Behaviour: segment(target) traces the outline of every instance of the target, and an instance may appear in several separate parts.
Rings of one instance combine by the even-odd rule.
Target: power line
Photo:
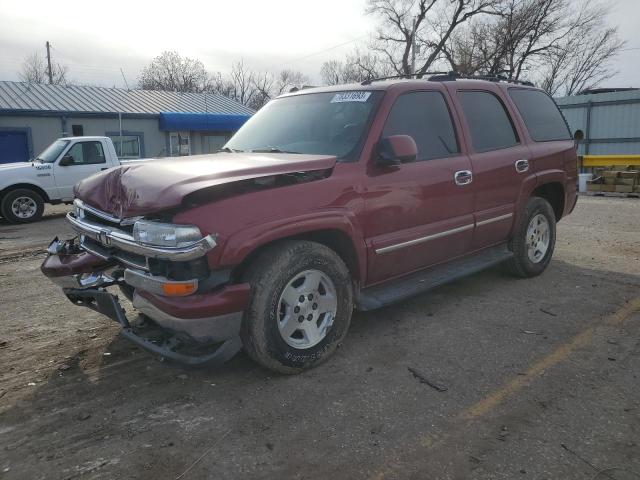
[[[293,63],[324,53],[358,41],[364,38],[369,36],[369,33],[367,33],[343,43],[335,45],[326,49],[314,52],[301,57],[284,62],[277,65],[273,65],[267,69],[270,70],[276,67]]]

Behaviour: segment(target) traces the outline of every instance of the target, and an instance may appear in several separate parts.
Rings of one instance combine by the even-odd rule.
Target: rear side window
[[[516,145],[518,141],[513,125],[503,105],[497,97],[491,93],[479,91],[460,91],[459,96],[471,135],[472,143],[475,151],[482,152],[506,148]]]
[[[537,142],[560,140],[569,140],[571,136],[566,123],[554,101],[545,93],[541,91],[524,89],[509,89],[509,93],[523,119],[532,139]]]
[[[426,160],[450,156],[459,152],[457,141],[450,113],[444,98],[440,92],[412,92],[400,96],[395,102],[387,119],[383,132],[383,137],[395,135],[410,135],[415,141],[418,148],[417,160]]]

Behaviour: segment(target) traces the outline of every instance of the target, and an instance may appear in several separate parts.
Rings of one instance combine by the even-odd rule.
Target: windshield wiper
[[[292,151],[281,150],[280,148],[272,146],[267,146],[269,147],[265,147],[256,149],[252,149],[251,152],[256,153],[274,153],[295,154],[300,154],[300,152]]]
[[[218,152],[235,153],[242,152],[242,150],[236,149],[232,149],[228,147],[224,147],[219,150],[218,151]]]

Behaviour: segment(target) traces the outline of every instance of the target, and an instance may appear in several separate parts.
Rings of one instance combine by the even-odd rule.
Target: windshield
[[[347,92],[313,93],[281,98],[272,101],[255,114],[233,137],[224,147],[228,150],[334,155],[340,159],[349,159],[354,157],[360,149],[369,121],[383,92],[351,91]]]
[[[57,140],[54,142],[41,153],[36,157],[36,160],[40,160],[45,163],[52,163],[57,159],[59,155],[70,142],[69,140]]]

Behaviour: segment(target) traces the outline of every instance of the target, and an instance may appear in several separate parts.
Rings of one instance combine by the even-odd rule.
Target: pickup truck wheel
[[[21,188],[9,192],[4,197],[0,205],[0,210],[4,218],[11,223],[27,223],[35,221],[42,217],[44,209],[44,202],[41,196],[32,190]]]
[[[524,213],[512,239],[512,248],[514,256],[508,263],[509,270],[515,275],[523,278],[537,276],[545,270],[550,261],[554,251],[556,236],[556,225],[555,214],[549,202],[539,197],[531,197],[528,201]]]
[[[252,287],[250,302],[243,319],[241,334],[245,351],[258,363],[279,373],[294,374],[317,365],[333,353],[345,337],[350,323],[353,305],[352,281],[347,267],[337,254],[323,245],[308,241],[287,241],[267,250],[260,255],[245,274],[245,279]]]

